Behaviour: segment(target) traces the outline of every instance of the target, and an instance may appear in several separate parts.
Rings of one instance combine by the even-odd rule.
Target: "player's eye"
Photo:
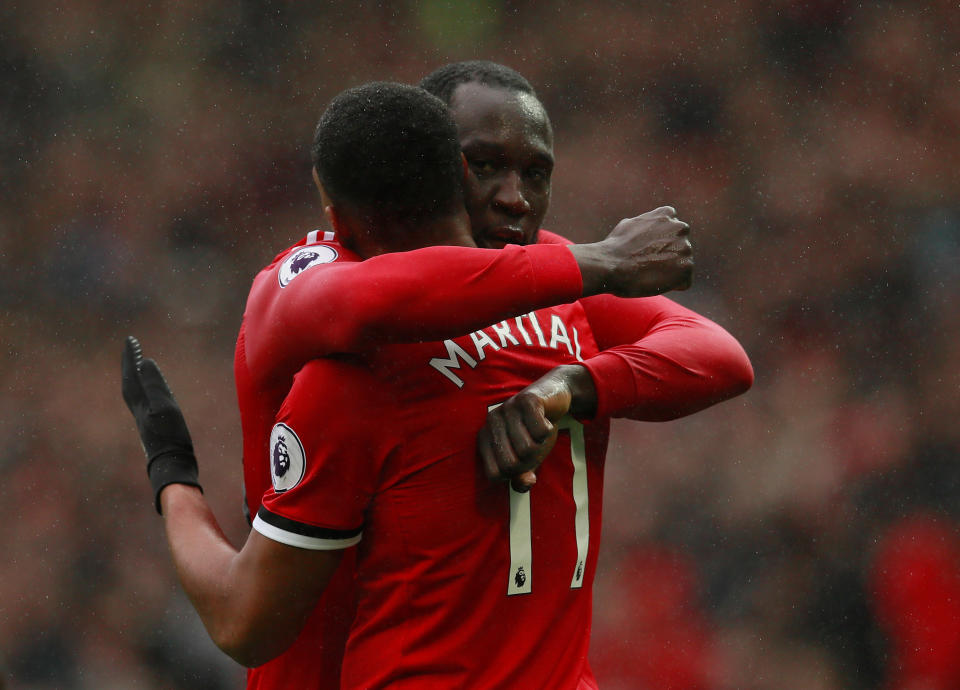
[[[531,168],[527,170],[527,177],[531,179],[541,181],[548,180],[550,177],[550,171],[544,168],[537,167],[535,168]]]
[[[496,170],[496,166],[491,160],[475,159],[470,160],[470,166],[478,176],[483,176],[493,174]]]

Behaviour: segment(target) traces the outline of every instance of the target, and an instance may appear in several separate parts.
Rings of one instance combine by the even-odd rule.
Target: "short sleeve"
[[[376,411],[385,392],[363,366],[327,359],[310,362],[296,376],[292,387],[279,412],[271,434],[267,459],[272,483],[253,522],[253,528],[272,540],[300,548],[327,550],[348,548],[362,539],[364,513],[374,493],[389,436],[389,427]],[[374,425],[378,434],[369,433]]]

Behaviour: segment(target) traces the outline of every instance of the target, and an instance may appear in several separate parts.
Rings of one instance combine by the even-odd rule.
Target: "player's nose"
[[[530,211],[531,207],[524,194],[521,176],[517,171],[510,171],[505,174],[497,188],[493,200],[495,205],[515,215],[524,215]]]

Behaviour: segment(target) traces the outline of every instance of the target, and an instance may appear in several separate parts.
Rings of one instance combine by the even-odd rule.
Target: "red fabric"
[[[869,569],[870,589],[878,622],[886,632],[889,648],[888,687],[897,690],[922,687],[929,690],[946,690],[960,687],[960,542],[953,526],[927,515],[917,515],[895,524],[882,537]]]
[[[269,436],[278,410],[293,381],[293,375],[307,358],[342,350],[358,350],[371,344],[362,339],[381,335],[376,328],[363,325],[376,318],[371,314],[396,314],[396,319],[385,321],[413,340],[432,325],[448,336],[486,325],[488,316],[508,308],[514,314],[519,299],[526,295],[529,307],[577,298],[583,286],[572,254],[562,247],[511,248],[502,252],[446,247],[385,256],[359,264],[359,258],[335,242],[321,241],[310,244],[328,247],[337,255],[334,262],[311,265],[281,288],[278,275],[286,257],[308,245],[306,238],[276,256],[254,280],[237,343],[234,367],[243,434],[245,507],[255,516],[265,491],[271,486],[269,470]],[[304,637],[282,656],[248,674],[248,687],[264,690],[290,687],[339,688],[339,671],[349,623],[353,618],[352,559],[345,558],[304,633]],[[255,368],[248,360],[248,352],[259,353]],[[369,312],[359,307],[372,304],[377,308]]]
[[[339,256],[332,262],[311,266],[281,289],[278,277],[285,251],[255,278],[243,317],[247,332],[246,356],[252,373],[260,380],[289,377],[310,359],[337,353],[359,352],[392,342],[413,342],[446,338],[474,330],[519,313],[580,298],[583,284],[576,261],[568,249],[558,245],[508,246],[501,250],[454,247],[430,247],[408,252],[385,254],[363,261],[331,239],[312,244],[333,249]]]
[[[299,484],[281,493],[269,490],[262,501],[265,511],[300,524],[291,534],[318,527],[344,532],[363,524],[357,567],[357,612],[341,672],[346,688],[573,688],[593,682],[587,664],[591,614],[591,590],[599,544],[606,423],[585,425],[582,448],[566,431],[538,473],[538,483],[530,494],[530,537],[533,557],[522,575],[531,592],[508,595],[508,584],[516,574],[511,566],[510,545],[523,539],[510,536],[510,488],[486,479],[475,456],[475,440],[489,406],[501,402],[555,366],[597,353],[582,307],[576,303],[538,311],[447,342],[387,346],[372,355],[351,358],[350,363],[328,359],[310,362],[298,375],[277,419],[293,430],[305,450],[306,472]],[[460,385],[432,364],[452,350],[459,353],[457,367],[447,366]],[[589,541],[582,556],[576,545],[578,504]]]
[[[278,276],[286,258],[307,245],[305,240],[279,254],[254,282],[236,347],[235,374],[244,433],[244,479],[248,510],[255,515],[262,495],[270,485],[268,440],[275,414],[292,382],[292,375],[310,356],[371,348],[382,342],[440,337],[482,326],[508,313],[576,297],[582,288],[578,270],[564,239],[543,230],[539,246],[495,251],[444,247],[383,256],[364,262],[334,242],[318,242],[337,253],[335,261],[310,266],[281,288]],[[615,351],[598,355],[594,341],[582,355],[598,387],[600,417],[621,415],[642,419],[666,419],[701,408],[742,391],[753,377],[742,349],[719,327],[663,297],[628,301],[604,296],[580,302],[600,340]],[[330,625],[320,659],[312,656],[305,686],[336,687],[336,638],[346,635],[342,626]],[[587,431],[601,464],[606,448],[606,424],[596,424]],[[348,610],[352,595],[345,586],[331,584],[324,599]],[[270,673],[253,673],[263,689],[269,687]],[[285,687],[279,670],[274,687]],[[490,338],[496,342],[500,334],[487,328]],[[456,378],[461,370],[449,370]]]
[[[695,564],[691,558],[661,546],[640,547],[633,555],[623,559],[618,570],[618,591],[622,592],[621,611],[607,627],[607,634],[602,637],[595,636],[591,650],[591,659],[599,678],[618,687],[637,687],[667,690],[707,690],[714,687],[715,662],[709,626],[697,605],[699,581]]]
[[[243,433],[244,484],[249,515],[254,515],[270,482],[266,464],[268,439],[279,406],[291,386],[294,374],[310,359],[339,352],[358,352],[386,342],[454,336],[479,328],[512,314],[578,298],[583,288],[576,262],[566,248],[554,245],[539,247],[507,247],[502,250],[467,249],[460,247],[437,247],[380,256],[360,263],[358,257],[332,240],[309,244],[332,249],[336,256],[333,262],[312,265],[281,288],[278,276],[286,257],[308,245],[306,238],[279,254],[255,279],[249,295],[235,353],[234,371]]]
[[[623,299],[608,295],[598,295],[581,300],[601,353],[583,362],[594,380],[598,398],[597,417],[626,417],[643,421],[664,421],[688,415],[746,391],[753,384],[753,371],[748,358],[742,347],[727,331],[708,319],[662,296],[637,299]],[[541,230],[539,242],[569,243],[564,238]]]

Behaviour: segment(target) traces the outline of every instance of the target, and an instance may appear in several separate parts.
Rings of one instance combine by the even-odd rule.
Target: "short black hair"
[[[501,64],[489,61],[475,60],[450,63],[435,70],[421,80],[420,87],[441,99],[449,106],[456,87],[465,83],[478,83],[507,90],[525,93],[537,97],[533,87],[521,74],[510,68]]]
[[[391,220],[411,224],[435,218],[450,212],[463,202],[463,171],[456,125],[444,103],[419,87],[389,82],[372,82],[343,91],[331,101],[316,127],[311,154],[319,179],[331,200],[351,205],[373,221]]]

